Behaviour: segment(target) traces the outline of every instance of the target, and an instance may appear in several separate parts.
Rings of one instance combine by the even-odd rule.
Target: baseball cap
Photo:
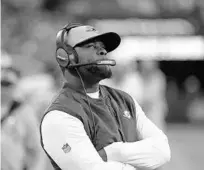
[[[121,41],[121,39],[119,35],[117,33],[113,32],[99,33],[94,27],[87,25],[82,25],[84,26],[80,26],[72,28],[69,32],[66,40],[69,45],[73,47],[79,46],[81,44],[87,43],[92,41],[94,40],[98,40],[104,43],[106,51],[109,52],[110,52],[116,49],[119,45]]]

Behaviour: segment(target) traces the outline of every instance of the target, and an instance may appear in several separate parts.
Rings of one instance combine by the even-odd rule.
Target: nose
[[[100,55],[107,55],[107,51],[103,48],[100,48],[102,49],[98,50],[97,54]]]

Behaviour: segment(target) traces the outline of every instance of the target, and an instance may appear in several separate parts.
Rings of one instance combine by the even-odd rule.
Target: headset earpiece
[[[68,66],[70,61],[69,58],[68,54],[67,53],[64,49],[60,48],[59,47],[56,51],[56,59],[60,66],[65,67],[67,67]]]
[[[69,68],[69,65],[76,64],[78,61],[78,57],[77,53],[74,49],[74,48],[69,45],[70,44],[65,43],[64,39],[65,33],[68,34],[71,28],[77,27],[81,25],[82,24],[75,24],[70,24],[66,25],[63,29],[58,32],[56,39],[56,47],[57,45],[56,53],[56,59],[59,65],[65,68]]]

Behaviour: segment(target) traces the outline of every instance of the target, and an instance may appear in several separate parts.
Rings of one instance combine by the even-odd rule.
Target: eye
[[[95,47],[95,45],[93,44],[88,44],[84,47],[88,48]]]

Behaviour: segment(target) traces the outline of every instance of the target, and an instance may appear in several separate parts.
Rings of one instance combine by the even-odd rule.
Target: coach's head
[[[80,79],[78,78],[81,76],[84,82],[89,84],[93,84],[97,83],[101,80],[106,78],[110,78],[112,74],[110,67],[116,64],[114,60],[108,60],[107,53],[112,51],[117,48],[121,40],[119,35],[113,32],[99,33],[96,29],[91,26],[87,25],[75,24],[68,24],[62,29],[58,32],[57,37],[57,43],[56,58],[66,78],[68,76],[70,81],[70,76]]]

